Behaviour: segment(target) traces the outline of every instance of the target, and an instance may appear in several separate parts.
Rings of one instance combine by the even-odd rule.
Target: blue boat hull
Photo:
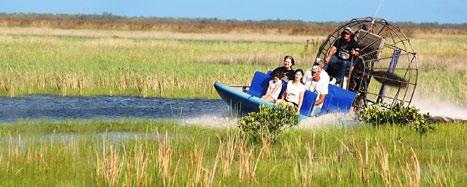
[[[270,103],[271,102],[264,101],[259,98],[255,96],[250,95],[241,91],[241,90],[231,87],[223,85],[222,83],[217,82],[213,85],[220,96],[226,103],[230,105],[233,110],[241,114],[247,114],[245,113],[255,112],[259,111],[259,106],[262,105],[273,107],[274,107],[274,104]]]
[[[271,80],[271,76],[257,71],[254,75],[249,88],[248,93],[246,93],[239,89],[223,85],[222,83],[216,82],[214,86],[219,95],[226,103],[230,105],[232,109],[242,115],[247,113],[259,111],[259,106],[262,105],[272,107],[276,106],[274,104],[260,99],[267,89],[268,81]],[[334,85],[329,85],[328,89],[329,89],[320,112],[315,115],[320,115],[328,113],[344,113],[349,111],[356,95],[355,93],[338,87]],[[314,107],[317,96],[317,94],[309,91],[305,91],[302,104],[300,111],[301,118],[308,117],[311,115]],[[282,90],[285,90],[286,84],[284,81]]]

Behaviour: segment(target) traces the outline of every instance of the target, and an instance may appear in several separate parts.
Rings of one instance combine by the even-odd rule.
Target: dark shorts
[[[350,68],[350,61],[348,60],[343,60],[338,57],[339,56],[333,55],[329,63],[325,69],[329,76],[334,77],[338,83],[339,82],[342,81],[346,73]]]
[[[298,104],[287,100],[288,99],[283,99],[289,103],[291,103],[296,107],[298,107]]]

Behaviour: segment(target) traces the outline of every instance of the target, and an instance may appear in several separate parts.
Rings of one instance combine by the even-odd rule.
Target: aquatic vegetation
[[[183,125],[169,121],[133,120],[121,120],[119,121],[66,121],[62,122],[40,121],[26,121],[0,125],[0,185],[5,186],[17,185],[54,186],[94,186],[98,185],[133,186],[212,186],[217,185],[226,186],[239,185],[262,186],[266,185],[279,186],[286,184],[296,186],[363,185],[378,186],[382,185],[421,186],[433,185],[462,186],[465,180],[465,149],[467,145],[464,139],[467,129],[465,124],[440,125],[436,133],[429,133],[425,136],[419,136],[409,129],[396,126],[341,128],[334,127],[309,130],[290,129],[285,131],[277,143],[254,145],[248,143],[240,134],[236,128],[205,128]]]
[[[378,103],[373,105],[365,107],[360,111],[358,115],[358,119],[364,123],[375,125],[393,125],[408,126],[412,128],[420,134],[424,134],[435,129],[433,126],[429,124],[429,113],[420,113],[416,107],[412,106],[406,106],[402,103],[397,103],[393,105],[386,104],[382,103]]]
[[[299,122],[298,115],[297,116],[298,111],[296,107],[289,105],[282,104],[277,107],[260,106],[258,112],[253,112],[246,115],[241,118],[238,122],[238,126],[243,135],[246,139],[256,143],[262,142],[275,143],[280,134],[286,129],[292,127],[297,126]]]

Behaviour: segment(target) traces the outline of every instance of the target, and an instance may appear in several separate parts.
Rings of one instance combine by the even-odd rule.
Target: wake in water
[[[299,128],[303,128],[310,129],[325,127],[351,127],[355,126],[359,123],[354,114],[348,113],[333,113],[331,114],[327,114],[316,117],[310,117],[303,120],[299,122]]]
[[[438,116],[447,117],[455,119],[467,120],[467,106],[462,106],[443,101],[437,101],[433,99],[417,99],[412,102],[413,106],[417,107],[420,111],[424,113],[428,112],[432,116]],[[308,129],[312,129],[326,127],[354,127],[360,124],[355,113],[334,113],[332,114],[327,114],[316,117],[311,117],[301,120],[297,128]],[[212,127],[236,127],[239,118],[235,117],[232,113],[227,110],[223,113],[211,114],[208,113],[193,117],[186,118],[182,120],[183,123],[189,125],[196,125]]]
[[[226,114],[203,114],[203,115],[181,119],[182,124],[187,125],[194,125],[212,127],[226,127],[224,128],[236,127],[236,126],[238,119],[237,117],[225,115]]]
[[[325,127],[351,127],[355,126],[359,123],[354,114],[348,113],[335,113],[331,114],[322,115],[317,117],[309,117],[305,119],[301,120],[297,128],[311,129]],[[195,125],[211,127],[224,127],[229,128],[237,126],[237,122],[240,118],[235,116],[228,112],[222,114],[205,114],[198,116],[181,119],[182,124],[189,125]]]
[[[438,116],[447,117],[455,119],[467,120],[467,106],[465,105],[457,105],[452,103],[448,101],[441,101],[437,99],[432,98],[428,99],[429,98],[419,99],[414,99],[412,103],[412,104],[418,108],[421,112],[425,113],[429,112],[430,116]]]

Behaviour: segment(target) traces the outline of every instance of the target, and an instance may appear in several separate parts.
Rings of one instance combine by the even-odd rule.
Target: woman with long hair
[[[297,107],[299,112],[300,111],[303,101],[303,99],[304,93],[306,89],[302,79],[304,73],[302,69],[297,69],[294,75],[294,79],[289,81],[287,85],[286,91],[283,93],[280,101],[278,99],[278,102],[284,102],[290,103]]]

